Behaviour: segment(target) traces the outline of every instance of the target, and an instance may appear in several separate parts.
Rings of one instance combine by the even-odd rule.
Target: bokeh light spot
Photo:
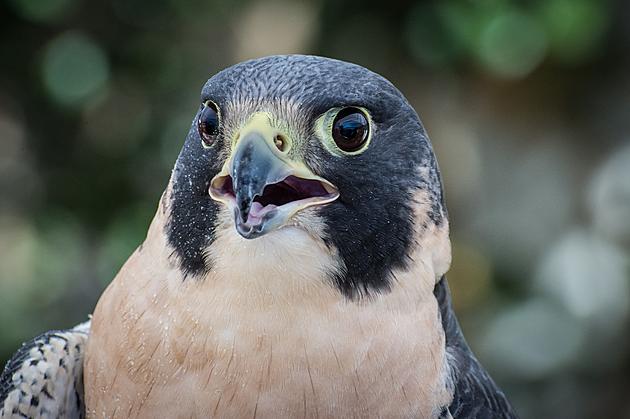
[[[591,181],[589,197],[589,206],[591,210],[593,223],[597,232],[607,239],[619,244],[629,251],[630,249],[630,202],[630,143],[624,147],[617,149],[598,171]]]
[[[551,52],[555,58],[561,62],[569,64],[575,64],[583,61],[593,53],[601,41],[609,23],[609,19],[605,11],[607,3],[596,0],[548,0],[541,3],[541,15],[547,30]]]
[[[583,324],[588,323],[593,324],[600,334],[606,332],[614,336],[625,327],[630,307],[628,299],[630,292],[630,284],[627,277],[627,262],[623,253],[607,242],[587,231],[576,229],[567,234],[557,243],[546,251],[537,272],[536,281],[538,287],[579,321]]]
[[[53,40],[46,46],[42,66],[43,83],[51,99],[63,105],[70,106],[82,105],[106,85],[109,77],[109,65],[104,51],[95,43],[83,34],[76,32],[68,32]]]
[[[547,44],[546,35],[543,27],[538,21],[528,14],[514,10],[498,13],[490,19],[488,23],[481,31],[478,50],[478,58],[486,70],[497,76],[510,79],[515,79],[525,77],[535,69],[542,61],[545,55]]]
[[[565,368],[577,360],[580,350],[585,338],[585,333],[581,325],[567,314],[546,300],[542,299],[532,299],[519,305],[510,307],[500,314],[490,323],[480,348],[483,358],[488,365],[493,364],[496,371],[504,371],[509,370],[511,375],[523,378],[536,379]]]

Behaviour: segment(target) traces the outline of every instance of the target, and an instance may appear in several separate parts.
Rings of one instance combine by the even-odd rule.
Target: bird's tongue
[[[251,205],[246,224],[253,225],[260,224],[264,215],[278,207],[273,204],[263,206],[260,202],[253,201]]]

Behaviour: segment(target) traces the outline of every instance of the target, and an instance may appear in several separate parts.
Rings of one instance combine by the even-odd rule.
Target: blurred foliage
[[[277,53],[313,53],[353,61],[384,74],[402,90],[417,109],[431,135],[441,165],[451,217],[454,260],[449,278],[460,318],[473,348],[510,396],[523,418],[580,418],[629,417],[630,365],[628,322],[630,307],[630,59],[630,3],[601,0],[539,0],[345,1],[111,0],[8,0],[0,4],[0,352],[0,361],[6,360],[19,343],[47,329],[68,327],[83,320],[123,262],[142,240],[198,103],[199,89],[211,74],[242,59]]]

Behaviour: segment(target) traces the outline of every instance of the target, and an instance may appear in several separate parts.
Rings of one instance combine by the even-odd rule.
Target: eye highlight
[[[197,124],[198,131],[204,147],[210,147],[215,141],[218,135],[219,129],[219,113],[218,108],[214,102],[207,100],[204,104],[198,119]]]
[[[351,107],[340,109],[333,121],[331,129],[332,138],[339,149],[348,153],[357,151],[362,148],[369,138],[369,122],[367,117],[363,111],[357,108]]]

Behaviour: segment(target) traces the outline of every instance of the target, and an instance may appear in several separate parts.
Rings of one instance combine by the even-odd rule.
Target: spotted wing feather
[[[89,321],[68,330],[49,331],[22,345],[6,365],[0,377],[0,419],[13,418],[83,418],[85,414],[83,392],[83,356],[89,333],[90,325]]]

